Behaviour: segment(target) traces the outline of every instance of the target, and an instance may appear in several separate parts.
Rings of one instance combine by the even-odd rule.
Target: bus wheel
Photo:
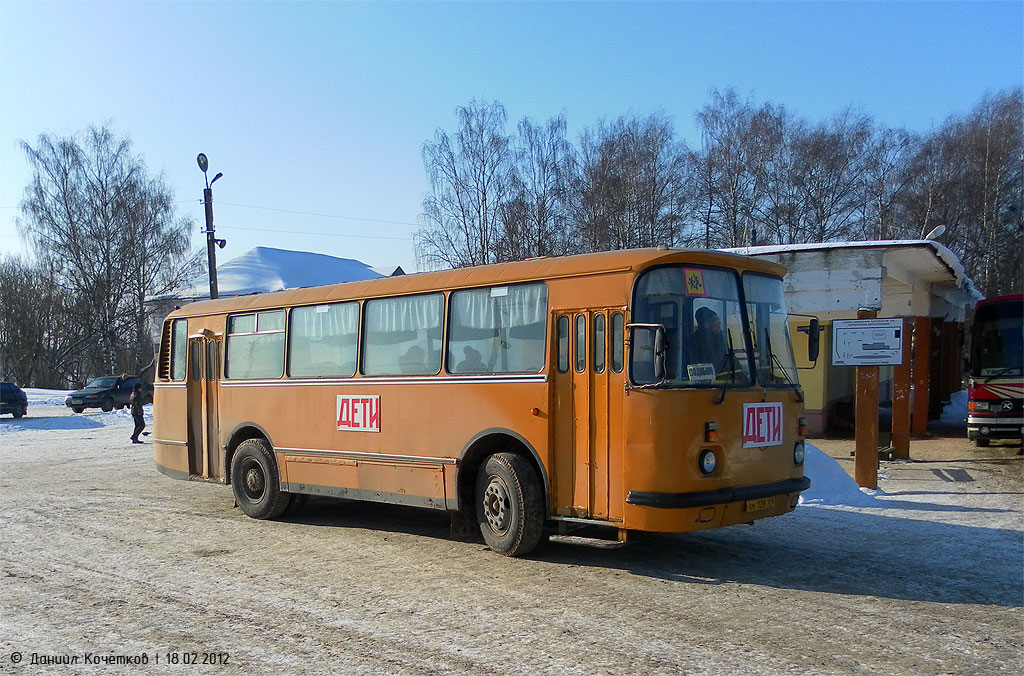
[[[287,508],[291,500],[291,494],[280,490],[280,483],[276,465],[268,443],[262,439],[254,438],[243,441],[237,448],[231,463],[231,485],[236,502],[245,514],[255,519],[272,519],[281,516]]]
[[[974,439],[976,447],[988,447],[990,444],[990,439],[979,436]]]
[[[477,519],[483,536],[488,546],[497,553],[508,556],[516,556],[528,553],[536,547],[541,536],[543,523],[542,498],[543,494],[534,470],[527,460],[520,456],[509,453],[498,453],[489,457],[479,471],[476,486],[476,505]]]

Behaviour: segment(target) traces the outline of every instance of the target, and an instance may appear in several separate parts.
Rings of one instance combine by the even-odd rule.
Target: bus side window
[[[587,335],[586,328],[586,316],[581,314],[576,316],[575,349],[575,368],[577,372],[584,372],[586,367],[586,339]]]
[[[547,289],[544,283],[534,283],[454,291],[450,296],[447,368],[450,373],[480,374],[491,373],[528,373],[540,371],[544,367],[547,311]]]
[[[187,336],[187,320],[183,319],[178,319],[173,321],[171,332],[171,351],[170,378],[174,381],[184,381],[186,374]]]
[[[611,368],[613,372],[618,373],[622,372],[624,364],[624,315],[620,312],[615,312],[611,318]]]
[[[359,310],[359,305],[356,301],[294,308],[289,314],[288,375],[292,377],[350,377],[355,373]]]
[[[605,325],[605,314],[596,314],[593,320],[593,364],[595,373],[603,373],[605,369],[606,336]]]
[[[362,373],[371,376],[434,375],[440,371],[441,361],[440,342],[442,337],[443,293],[375,299],[366,302],[364,309],[364,339]]]
[[[560,315],[557,320],[558,371],[563,373],[569,370],[569,322],[568,317],[564,315]]]
[[[285,310],[272,310],[246,314],[229,316],[225,350],[226,354],[225,379],[279,378],[283,375],[285,338]]]

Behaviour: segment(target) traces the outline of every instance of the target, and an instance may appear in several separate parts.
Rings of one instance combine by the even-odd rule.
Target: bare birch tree
[[[499,248],[502,232],[501,210],[510,193],[510,140],[505,131],[506,115],[504,107],[498,102],[487,104],[474,101],[456,110],[460,126],[453,140],[442,128],[436,131],[433,140],[425,143],[423,149],[424,163],[430,184],[430,191],[424,200],[423,225],[417,233],[416,247],[418,259],[428,267],[462,267],[498,262],[505,258]]]
[[[83,370],[98,372],[134,371],[152,359],[153,346],[147,325],[153,310],[144,303],[146,295],[167,293],[193,274],[199,258],[189,254],[191,220],[175,216],[172,194],[161,177],[149,177],[143,158],[134,154],[128,136],[118,137],[108,127],[90,127],[85,133],[67,137],[40,135],[35,144],[21,142],[33,175],[22,202],[18,228],[33,244],[37,262],[53,285],[71,300],[78,313],[74,322],[63,330],[78,334],[70,342],[88,345]],[[72,372],[77,370],[64,365],[57,371]]]
[[[512,151],[513,170],[510,174],[509,198],[503,205],[502,257],[508,260],[519,260],[536,256],[565,255],[571,251],[568,240],[569,216],[566,205],[567,187],[572,164],[572,148],[566,137],[566,118],[558,115],[542,126],[525,117],[518,125]]]
[[[581,250],[594,251],[679,244],[683,241],[693,203],[693,187],[689,179],[690,154],[684,143],[676,142],[671,122],[661,114],[644,118],[624,117],[582,133],[571,188],[571,199],[575,236]]]

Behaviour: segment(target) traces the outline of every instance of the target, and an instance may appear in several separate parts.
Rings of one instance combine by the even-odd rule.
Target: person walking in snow
[[[141,432],[142,434],[146,424],[143,417],[143,399],[142,384],[136,383],[130,396],[129,403],[132,416],[135,424],[134,431],[131,437],[132,443],[139,444],[144,443],[138,439]]]

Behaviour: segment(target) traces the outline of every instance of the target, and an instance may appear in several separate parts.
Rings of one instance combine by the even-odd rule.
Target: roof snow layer
[[[217,267],[219,296],[231,296],[271,292],[291,288],[300,288],[379,278],[383,276],[368,265],[357,260],[337,257],[321,254],[264,247],[257,247]],[[197,298],[209,296],[208,278],[204,275],[192,280],[189,288],[183,290],[179,296]]]
[[[847,248],[891,247],[906,246],[930,246],[935,254],[950,270],[958,287],[963,289],[978,301],[985,297],[977,289],[973,281],[966,275],[965,270],[957,255],[944,245],[934,240],[922,239],[920,240],[888,240],[809,243],[739,247],[720,249],[726,252],[750,256],[780,254],[789,252]]]

